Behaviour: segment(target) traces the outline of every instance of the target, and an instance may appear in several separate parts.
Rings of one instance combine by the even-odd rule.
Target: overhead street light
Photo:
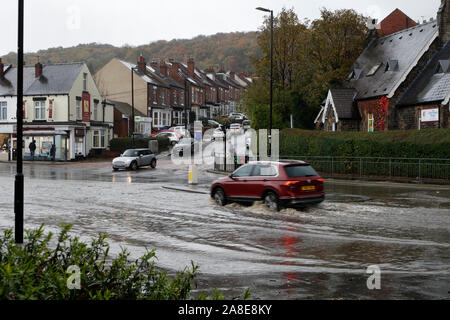
[[[260,11],[266,12],[270,12],[270,101],[269,122],[269,143],[268,154],[271,155],[271,142],[272,120],[272,115],[273,93],[273,11],[269,9],[260,7],[255,8]]]

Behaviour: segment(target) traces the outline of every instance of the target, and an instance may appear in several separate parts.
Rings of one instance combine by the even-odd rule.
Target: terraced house
[[[56,148],[55,159],[62,161],[71,160],[91,154],[98,153],[107,148],[110,140],[113,136],[113,107],[102,99],[86,64],[82,63],[54,64],[43,65],[38,62],[33,66],[24,66],[24,99],[23,104],[24,126],[24,159],[29,157],[29,144],[32,140],[36,141],[36,159],[46,160],[50,158],[50,149],[53,144]],[[16,147],[16,121],[17,91],[16,85],[17,77],[17,67],[8,66],[8,67],[1,66],[3,71],[0,75],[0,105],[6,109],[6,119],[1,119],[1,134],[9,134],[9,141],[11,146]]]
[[[210,118],[222,115],[226,115],[235,110],[249,82],[249,79],[238,81],[234,80],[224,71],[216,73],[212,67],[204,71],[195,67],[195,62],[193,58],[189,58],[185,63],[179,62],[172,59],[158,61],[152,60],[148,66],[145,58],[141,55],[135,65],[131,63],[114,58],[96,73],[95,80],[102,95],[109,100],[131,105],[134,99],[134,109],[146,115],[145,120],[150,122],[152,131],[158,131],[171,126],[182,125],[203,118]],[[133,76],[133,98],[131,92],[131,73]],[[135,131],[139,132],[142,127],[137,122]]]

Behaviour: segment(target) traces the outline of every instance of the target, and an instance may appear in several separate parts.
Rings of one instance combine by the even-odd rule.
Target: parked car
[[[250,129],[251,128],[250,124],[250,120],[243,120],[242,125],[244,130]]]
[[[209,126],[215,128],[217,128],[221,126],[220,123],[214,120],[209,119],[208,121],[207,119],[208,125]]]
[[[183,156],[184,152],[188,150],[190,148],[191,155],[194,154],[195,142],[196,141],[192,138],[183,138],[173,147],[172,152],[173,154],[177,154],[181,157]]]
[[[114,158],[112,162],[112,167],[114,171],[121,169],[125,169],[136,170],[140,167],[146,166],[150,166],[155,169],[157,161],[155,154],[152,153],[150,149],[128,149],[118,157]]]
[[[229,134],[238,134],[238,135],[243,133],[243,130],[241,124],[237,123],[232,123],[231,125],[230,123],[230,128],[227,130],[231,133]]]
[[[159,133],[155,136],[158,137],[165,136],[169,138],[171,145],[173,146],[178,143],[180,139],[180,135],[178,134],[174,131],[164,131]]]
[[[273,162],[258,161],[249,163],[240,167],[228,176],[219,179],[213,182],[210,189],[210,196],[220,205],[225,205],[229,202],[251,202],[262,200],[268,208],[278,211],[283,207],[296,207],[319,203],[325,199],[324,180],[307,162],[299,161]]]
[[[240,113],[232,112],[234,113],[230,113],[229,118],[230,119],[233,121],[243,121],[245,119],[245,115],[241,113]]]
[[[186,132],[185,126],[174,126],[176,127],[172,127],[168,130],[171,130],[176,132],[180,135],[182,136],[179,138],[188,137],[187,134],[187,130]]]

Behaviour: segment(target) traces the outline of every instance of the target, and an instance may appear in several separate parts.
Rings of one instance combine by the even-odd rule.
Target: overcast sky
[[[147,44],[155,40],[189,39],[201,34],[209,35],[221,32],[254,31],[260,27],[265,13],[255,10],[255,7],[262,6],[273,10],[275,15],[284,7],[294,9],[300,19],[307,18],[312,20],[320,17],[320,8],[324,7],[331,10],[349,8],[381,20],[396,8],[400,9],[416,21],[435,17],[441,1],[437,0],[286,0],[167,0],[160,1],[147,0],[25,0],[25,52],[31,52],[52,47],[68,47],[83,43],[99,42],[120,46],[125,44],[134,45]],[[2,26],[0,56],[17,49],[17,0],[1,0]]]

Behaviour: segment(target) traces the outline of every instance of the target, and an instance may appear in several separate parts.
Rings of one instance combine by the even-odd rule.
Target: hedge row
[[[132,139],[128,137],[125,138],[115,138],[110,141],[110,151],[123,152],[127,149],[136,148],[149,148],[149,141],[154,140],[158,140],[158,148],[159,152],[169,149],[170,141],[167,137],[162,137],[140,138],[134,138],[134,145],[132,145]]]
[[[450,159],[450,129],[405,130],[368,133],[364,132],[330,132],[309,130],[291,129],[285,129],[280,132],[280,156],[284,157],[297,155],[306,156],[324,156],[347,157],[387,157],[410,158],[433,158]]]

